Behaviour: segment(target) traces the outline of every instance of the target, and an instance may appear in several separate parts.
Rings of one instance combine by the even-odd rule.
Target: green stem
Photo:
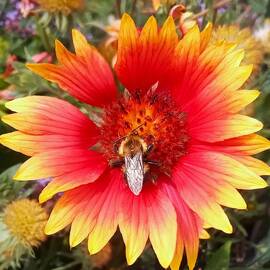
[[[41,26],[41,25],[36,19],[37,30],[43,44],[45,49],[47,52],[51,52],[52,50],[48,35],[46,31],[46,28]]]

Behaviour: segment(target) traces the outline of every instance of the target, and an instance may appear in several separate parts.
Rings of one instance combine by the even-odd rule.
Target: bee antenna
[[[133,132],[135,131],[140,128],[140,127],[144,125],[145,124],[140,124],[140,125],[133,129],[130,133],[131,134],[135,133]]]
[[[144,125],[142,124],[141,124],[132,130],[131,131],[129,135],[126,135],[119,138],[112,143],[115,144],[121,140],[125,138],[131,134],[132,134],[138,129],[142,126]]]

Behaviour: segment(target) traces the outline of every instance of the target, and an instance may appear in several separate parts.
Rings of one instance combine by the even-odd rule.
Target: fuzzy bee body
[[[125,156],[124,160],[125,162],[125,174],[128,185],[130,189],[135,195],[139,195],[141,191],[143,186],[144,176],[144,166],[143,162],[142,153],[138,151],[133,157],[129,156]]]
[[[124,170],[127,182],[130,189],[135,195],[139,195],[142,189],[143,185],[144,177],[147,167],[144,163],[143,158],[144,153],[147,151],[147,146],[143,139],[138,136],[134,135],[128,135],[121,143],[119,149],[119,155],[124,158]]]

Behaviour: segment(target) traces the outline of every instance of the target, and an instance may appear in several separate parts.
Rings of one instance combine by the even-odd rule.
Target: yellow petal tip
[[[27,180],[23,180],[21,177],[21,173],[20,170],[18,170],[13,177],[13,180],[20,181],[25,181]]]
[[[39,196],[39,203],[43,203],[47,201],[53,197],[49,194],[44,192],[41,192]]]
[[[75,238],[71,239],[71,236],[69,239],[69,244],[71,248],[76,247],[80,242],[76,240],[78,239]]]
[[[98,253],[99,250],[94,246],[90,245],[88,245],[88,250],[91,255]]]
[[[25,64],[26,68],[27,68],[31,71],[35,71],[36,66],[40,65],[39,64],[31,63],[27,63]]]
[[[131,16],[127,13],[126,12],[122,15],[122,19],[126,20],[127,19],[131,19],[132,20]]]
[[[55,229],[54,231],[53,229],[49,224],[48,222],[45,227],[44,231],[46,235],[51,235],[55,233]]]
[[[230,226],[227,226],[226,229],[225,227],[223,231],[228,234],[232,234],[233,232],[233,228],[230,224]]]
[[[126,253],[126,256],[127,264],[130,265],[134,264],[135,260],[136,262],[136,257],[133,256],[135,255],[129,254]]]

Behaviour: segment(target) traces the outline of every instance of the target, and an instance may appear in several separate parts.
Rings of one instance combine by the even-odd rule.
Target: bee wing
[[[144,174],[144,168],[143,163],[142,154],[143,153],[139,152],[133,157],[127,156],[125,156],[125,165],[127,182],[130,189],[135,195],[137,195],[141,192],[143,184]]]

